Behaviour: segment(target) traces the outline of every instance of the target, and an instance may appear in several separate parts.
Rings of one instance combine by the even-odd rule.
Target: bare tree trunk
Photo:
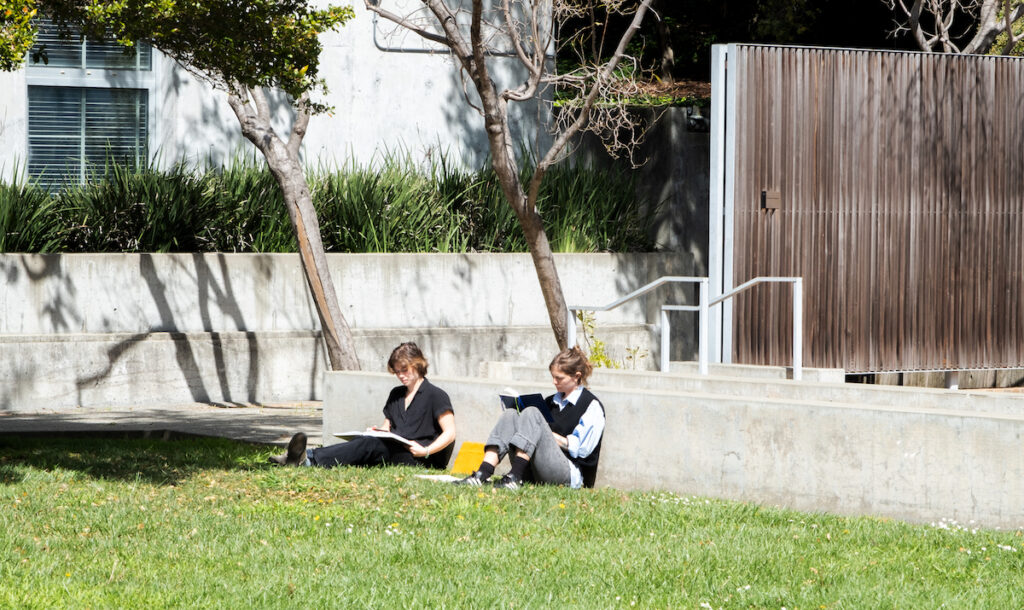
[[[609,85],[630,41],[640,25],[653,0],[640,0],[630,25],[619,42],[612,58],[591,72],[592,81],[583,95],[576,119],[566,126],[537,164],[527,189],[520,181],[520,170],[515,154],[507,113],[507,103],[536,99],[542,84],[552,85],[557,79],[550,71],[549,51],[554,43],[554,19],[557,13],[590,19],[596,28],[598,19],[593,3],[576,4],[567,0],[516,2],[508,0],[489,2],[487,6],[500,5],[502,20],[485,23],[484,0],[472,0],[468,39],[464,27],[465,4],[442,0],[420,0],[434,20],[423,19],[414,12],[406,14],[393,13],[375,0],[363,0],[366,9],[431,41],[448,47],[464,73],[471,79],[480,99],[479,107],[470,102],[483,116],[493,167],[508,204],[512,207],[525,234],[555,337],[560,349],[568,347],[568,311],[550,245],[541,218],[536,209],[541,182],[549,167],[559,161],[571,138],[587,125],[599,96]],[[500,31],[510,42],[515,56],[528,73],[527,81],[500,92],[488,73],[487,58],[496,50],[491,44],[493,31]],[[601,40],[591,36],[594,60],[599,59],[605,32],[601,27]],[[564,82],[579,81],[579,74],[569,74]],[[522,11],[517,14],[514,4]]]
[[[520,171],[513,149],[507,111],[507,101],[497,92],[488,72],[484,45],[481,41],[480,22],[482,0],[474,0],[473,21],[471,27],[472,55],[462,61],[479,94],[484,116],[485,128],[492,157],[492,165],[507,200],[513,209],[523,229],[556,341],[560,350],[568,347],[567,320],[568,310],[550,245],[541,219],[534,206],[535,200],[528,198],[519,178]]]
[[[663,18],[659,15],[654,24],[661,52],[660,65],[660,72],[662,80],[667,83],[674,83],[673,71],[675,66],[674,50],[672,46],[671,35],[670,31]],[[652,4],[652,11],[660,2],[660,0],[655,0]]]
[[[331,370],[359,370],[360,366],[355,350],[351,331],[341,312],[332,278],[330,274],[320,232],[319,225],[306,179],[298,158],[298,151],[309,117],[309,112],[302,100],[298,105],[298,112],[292,134],[287,145],[273,132],[265,98],[261,90],[251,90],[249,96],[255,104],[255,109],[238,95],[230,93],[229,102],[240,122],[243,134],[263,153],[271,172],[280,187],[296,237],[303,269],[320,321]]]
[[[535,210],[526,210],[521,215],[517,207],[517,216],[524,231],[531,257],[533,261],[553,332],[560,350],[568,347],[568,310],[552,251],[541,218]]]

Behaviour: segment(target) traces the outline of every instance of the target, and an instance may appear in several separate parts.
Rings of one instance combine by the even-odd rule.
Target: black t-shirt
[[[403,403],[408,390],[405,386],[396,386],[390,393],[383,411],[385,417],[390,423],[390,431],[409,440],[413,440],[424,446],[428,445],[440,435],[442,431],[438,419],[446,412],[454,412],[448,394],[424,378],[416,394],[407,409]]]

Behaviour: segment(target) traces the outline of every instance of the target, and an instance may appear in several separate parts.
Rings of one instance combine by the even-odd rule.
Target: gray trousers
[[[533,407],[529,407],[520,412],[510,409],[504,410],[497,423],[492,430],[485,445],[497,449],[499,460],[510,452],[510,447],[521,450],[530,457],[530,466],[536,482],[560,485],[570,485],[571,480],[570,469],[572,463],[554,439],[551,429],[539,410]]]

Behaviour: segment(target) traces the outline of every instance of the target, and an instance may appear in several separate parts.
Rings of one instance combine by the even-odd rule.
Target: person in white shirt
[[[584,353],[576,346],[556,354],[549,367],[556,393],[545,400],[553,418],[549,423],[536,407],[528,407],[520,411],[505,409],[486,441],[484,458],[477,470],[455,484],[477,486],[487,483],[502,458],[509,455],[510,472],[494,483],[494,487],[518,489],[530,473],[534,482],[563,485],[574,488],[594,486],[605,424],[605,411],[599,400],[584,386],[593,369]]]

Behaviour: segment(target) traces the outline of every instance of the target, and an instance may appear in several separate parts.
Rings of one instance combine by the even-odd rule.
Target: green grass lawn
[[[1019,531],[976,530],[953,523],[918,526],[886,520],[818,515],[666,493],[625,493],[607,489],[593,491],[537,486],[513,492],[461,488],[415,478],[418,471],[405,469],[282,469],[265,465],[270,448],[210,439],[166,441],[91,439],[2,438],[0,450],[0,607],[136,607],[265,608],[403,607],[754,608],[1024,608],[1024,539]]]

